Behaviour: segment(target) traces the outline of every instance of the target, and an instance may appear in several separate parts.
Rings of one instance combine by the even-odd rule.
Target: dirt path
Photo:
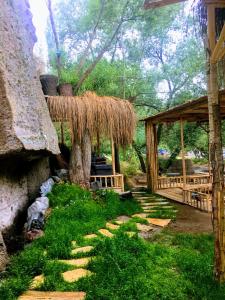
[[[198,210],[187,205],[177,204],[178,203],[173,203],[176,208],[178,209],[176,221],[169,225],[169,228],[173,231],[177,232],[198,233],[211,233],[212,231],[211,216],[209,213],[202,212]]]

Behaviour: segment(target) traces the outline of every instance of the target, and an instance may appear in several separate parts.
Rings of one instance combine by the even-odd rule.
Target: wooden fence
[[[157,189],[163,189],[172,188],[183,187],[184,183],[183,180],[183,176],[168,177],[164,176],[166,177],[158,177],[157,182]],[[209,175],[190,175],[186,177],[186,184],[189,185],[195,185],[206,184],[211,183],[211,176]]]
[[[201,188],[193,189],[195,188],[191,189],[184,189],[183,192],[183,199],[184,203],[199,209],[203,211],[209,212],[213,211],[212,210],[211,196],[210,189],[203,188],[203,190],[199,189]]]
[[[90,181],[93,182],[99,182],[100,186],[104,189],[112,189],[119,192],[124,192],[124,178],[123,174],[117,174],[115,175],[94,175],[90,177]]]

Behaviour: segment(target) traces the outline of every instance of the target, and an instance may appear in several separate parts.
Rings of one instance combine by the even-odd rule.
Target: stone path
[[[94,239],[101,238],[113,238],[117,233],[122,231],[131,238],[138,233],[139,237],[147,239],[154,233],[159,231],[170,223],[171,219],[160,218],[160,216],[163,212],[164,216],[168,212],[175,212],[172,205],[163,198],[157,198],[156,196],[138,192],[133,194],[139,203],[143,210],[143,212],[135,214],[131,216],[118,216],[116,219],[106,223],[105,228],[100,228],[97,232],[93,232],[83,236],[84,240],[91,243]],[[72,270],[65,271],[61,274],[64,281],[69,283],[73,283],[86,276],[92,276],[93,273],[87,269],[89,264],[95,257],[91,255],[95,247],[91,245],[79,246],[76,241],[71,241],[71,259],[57,260],[59,262],[69,266]],[[83,300],[86,296],[86,292],[45,292],[35,291],[35,289],[39,289],[44,283],[45,279],[43,273],[33,278],[30,287],[31,289],[18,298],[21,300],[39,299],[46,300],[51,300],[55,299],[66,300],[72,299],[77,300]],[[126,230],[126,225],[129,224],[136,227],[137,232]],[[89,254],[85,257],[79,258],[81,254]],[[158,213],[159,217],[155,217]],[[75,256],[79,255],[78,258]]]

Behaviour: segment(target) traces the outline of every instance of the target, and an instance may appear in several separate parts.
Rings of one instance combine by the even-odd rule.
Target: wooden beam
[[[156,125],[150,122],[146,122],[146,155],[147,175],[147,179],[148,189],[152,192],[156,192],[157,188],[158,172],[158,154],[157,147],[158,149],[157,136],[157,132]]]
[[[181,139],[181,143],[182,159],[182,163],[183,179],[183,187],[185,188],[187,180],[186,167],[185,158],[185,154],[184,137],[184,122],[181,118],[180,123],[180,127]]]
[[[211,56],[211,63],[216,63],[220,60],[222,59],[225,54],[225,49],[224,45],[225,39],[225,25],[224,25],[219,38],[217,43],[216,44],[215,48]]]
[[[146,9],[150,9],[162,7],[168,5],[177,3],[187,1],[185,0],[146,0],[144,4],[144,8]]]
[[[113,175],[117,174],[116,173],[115,168],[115,151],[114,142],[112,134],[111,135],[111,145],[112,159],[112,167]]]
[[[225,3],[224,0],[204,0],[204,3],[207,5],[212,5],[217,8],[223,8],[225,7]]]

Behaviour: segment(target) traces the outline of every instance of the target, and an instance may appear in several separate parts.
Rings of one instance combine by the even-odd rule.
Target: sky
[[[33,23],[36,29],[36,33],[38,41],[35,45],[34,52],[37,56],[41,57],[45,63],[46,65],[47,59],[47,44],[45,36],[45,31],[47,26],[48,14],[48,10],[46,4],[46,0],[29,0],[30,5],[32,14],[33,14]]]

